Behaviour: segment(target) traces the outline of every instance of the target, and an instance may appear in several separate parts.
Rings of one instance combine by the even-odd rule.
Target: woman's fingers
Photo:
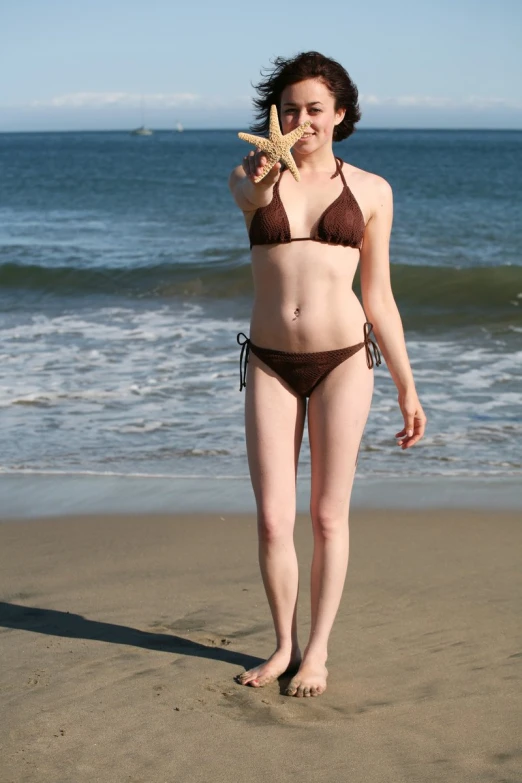
[[[243,168],[247,177],[251,177],[252,165],[253,161],[252,160],[252,153],[247,154],[243,159]]]
[[[406,413],[405,418],[405,426],[406,434],[409,438],[413,436],[414,426],[415,420],[415,416],[414,412],[409,412],[411,413]]]
[[[243,162],[243,167],[247,177],[251,178],[254,176],[255,166],[255,152],[251,151],[248,155],[244,157]]]
[[[409,448],[416,444],[424,435],[426,426],[427,419],[422,410],[413,413],[405,411],[404,415],[405,425],[403,429],[394,436],[397,438],[397,444],[403,449]]]
[[[256,151],[252,150],[243,160],[243,167],[246,174],[252,181],[261,175],[263,167],[266,163],[266,158],[264,154],[261,150],[257,149]]]
[[[262,175],[264,167],[266,164],[268,159],[263,151],[257,148],[255,151],[251,151],[243,160],[243,168],[248,178],[253,182]],[[268,185],[272,184],[271,179],[275,180],[279,173],[281,167],[280,163],[276,163],[267,176],[263,180]]]
[[[266,164],[267,160],[266,156],[262,153],[260,153],[257,158],[258,164],[257,163],[257,168],[255,174],[256,178],[262,175],[263,169]]]
[[[425,422],[420,419],[416,419],[414,423],[412,433],[411,435],[405,434],[398,442],[402,449],[410,448],[414,445],[423,437],[425,429]]]
[[[258,176],[258,172],[260,167],[260,160],[261,156],[258,149],[257,148],[253,154],[253,170],[252,174],[254,178]]]

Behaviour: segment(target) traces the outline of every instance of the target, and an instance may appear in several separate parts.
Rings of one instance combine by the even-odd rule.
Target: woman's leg
[[[287,689],[287,695],[306,696],[317,696],[326,689],[326,665],[328,640],[341,598],[347,570],[349,547],[348,513],[358,451],[370,407],[373,388],[373,373],[368,370],[363,350],[334,369],[311,395],[308,410],[308,421],[312,466],[311,511],[314,540],[314,551],[311,575],[311,631],[300,668]]]
[[[298,564],[293,539],[296,508],[296,481],[298,457],[302,439],[307,402],[293,393],[279,377],[256,357],[250,354],[245,404],[246,441],[250,473],[257,506],[260,568],[274,624],[276,637],[276,650],[266,662],[239,676],[239,683],[259,687],[268,684],[290,668],[296,668],[301,661],[297,637],[296,620],[298,588]]]

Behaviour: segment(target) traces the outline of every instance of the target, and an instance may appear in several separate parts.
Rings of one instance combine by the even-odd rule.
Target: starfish
[[[242,132],[238,133],[239,138],[261,149],[266,154],[267,162],[263,168],[261,175],[253,181],[257,183],[262,180],[279,160],[283,161],[294,177],[296,181],[300,180],[299,171],[290,152],[290,148],[303,136],[305,131],[311,124],[310,119],[292,131],[284,135],[281,132],[278,119],[277,108],[273,103],[270,110],[269,139]]]

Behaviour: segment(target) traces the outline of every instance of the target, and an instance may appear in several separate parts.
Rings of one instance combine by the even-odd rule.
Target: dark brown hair
[[[252,131],[256,133],[268,133],[270,106],[276,103],[279,112],[282,91],[288,86],[307,79],[316,78],[321,79],[335,99],[335,109],[345,109],[346,113],[342,122],[334,128],[333,141],[340,141],[349,137],[355,131],[355,124],[362,118],[358,103],[358,90],[347,72],[338,62],[315,51],[302,52],[289,59],[278,57],[272,61],[274,68],[260,71],[264,77],[257,85],[253,85],[259,96],[253,100],[256,111],[255,117],[258,122],[251,124]]]

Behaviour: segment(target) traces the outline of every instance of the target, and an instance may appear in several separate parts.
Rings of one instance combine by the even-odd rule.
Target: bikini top
[[[296,241],[313,241],[361,249],[365,226],[364,218],[358,203],[347,184],[342,169],[343,161],[336,157],[336,171],[332,178],[340,175],[343,185],[343,191],[323,212],[310,236],[292,238],[287,214],[279,194],[279,185],[282,174],[274,186],[272,201],[267,206],[258,208],[255,212],[249,229],[250,247],[255,245],[280,244]]]

